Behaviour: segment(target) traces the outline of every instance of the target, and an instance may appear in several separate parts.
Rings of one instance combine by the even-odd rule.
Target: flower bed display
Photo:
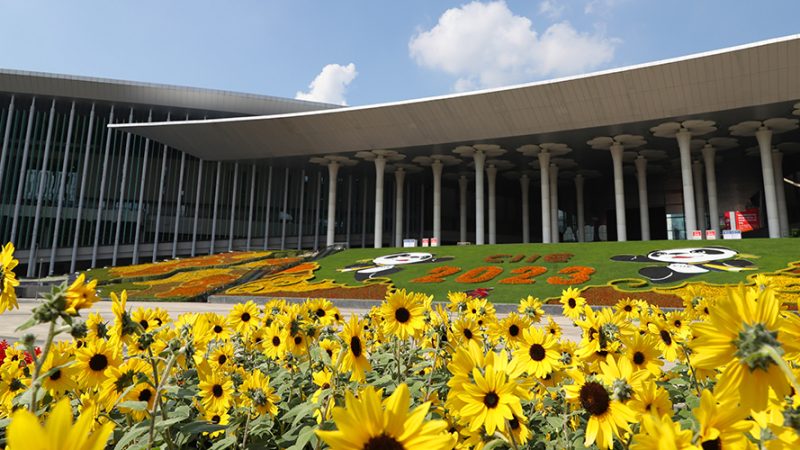
[[[98,300],[91,283],[82,278],[49,292],[20,331],[42,324],[48,333],[5,347],[0,366],[0,445],[7,449],[60,448],[348,449],[437,450],[476,448],[543,449],[588,448],[633,450],[735,448],[800,449],[800,409],[798,403],[800,360],[800,315],[783,310],[772,286],[758,275],[754,286],[736,286],[720,296],[698,289],[688,292],[679,310],[667,312],[636,297],[625,298],[615,308],[589,309],[577,288],[564,289],[560,304],[580,334],[579,341],[566,340],[558,323],[543,315],[537,298],[523,297],[516,312],[500,318],[491,302],[453,292],[446,307],[432,307],[432,296],[399,289],[387,294],[382,304],[363,315],[346,317],[327,299],[310,299],[300,305],[274,300],[261,307],[252,302],[234,305],[229,314],[189,313],[172,318],[162,310],[128,308],[126,292],[113,295],[113,319],[106,324],[93,315],[84,323],[81,316]],[[4,291],[4,302],[16,301],[13,285]],[[37,338],[44,344],[40,353],[34,351]]]

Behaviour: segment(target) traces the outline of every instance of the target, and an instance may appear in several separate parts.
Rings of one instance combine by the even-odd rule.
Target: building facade
[[[0,71],[0,240],[15,242],[23,273],[33,278],[96,267],[234,250],[277,248],[318,248],[340,241],[352,247],[401,246],[403,239],[435,238],[441,244],[673,239],[687,239],[693,231],[724,230],[726,212],[748,214],[748,236],[788,237],[800,221],[798,190],[791,182],[800,180],[800,39],[796,36],[738,48],[597,74],[474,93],[354,108],[219,91],[14,71]]]

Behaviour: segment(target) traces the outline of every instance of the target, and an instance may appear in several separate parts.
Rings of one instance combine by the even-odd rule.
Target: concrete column
[[[468,180],[465,175],[461,175],[458,180],[459,184],[460,204],[459,203],[460,221],[460,242],[466,242],[467,238],[467,198]]]
[[[217,161],[216,174],[214,196],[214,200],[212,214],[211,232],[209,254],[214,254],[215,250],[216,232],[216,228],[218,212],[221,169],[221,161]]]
[[[334,244],[335,236],[336,202],[336,196],[337,180],[339,165],[338,161],[332,161],[328,163],[329,179],[329,190],[328,200],[326,242],[326,246],[330,246]]]
[[[375,198],[375,209],[374,232],[374,248],[381,248],[383,239],[383,219],[384,187],[384,176],[386,161],[385,157],[382,155],[377,155],[374,161],[375,165],[376,173]]]
[[[488,205],[489,227],[489,244],[496,244],[496,180],[497,168],[493,165],[486,168],[488,187]]]
[[[575,177],[576,199],[577,219],[577,231],[576,235],[578,242],[585,242],[585,224],[584,201],[584,184],[585,180],[582,174],[577,174]]]
[[[641,241],[648,241],[651,239],[650,235],[649,208],[647,182],[647,159],[643,156],[639,155],[634,161],[636,166],[638,187],[640,217],[641,237]]]
[[[552,163],[549,168],[549,192],[550,214],[550,224],[551,238],[550,242],[554,243],[558,243],[560,240],[558,222],[558,166]]]
[[[702,150],[705,168],[706,178],[706,183],[708,198],[709,224],[709,229],[716,231],[718,237],[720,232],[717,187],[715,169],[715,157],[716,149],[712,146],[706,145]]]
[[[194,215],[192,238],[191,256],[193,257],[196,256],[196,248],[198,228],[199,216],[199,210],[201,194],[202,180],[203,162],[204,162],[201,158],[198,162],[198,169],[195,200]]]
[[[75,101],[72,101],[68,122],[67,131],[65,142],[64,158],[62,164],[61,174],[58,195],[56,214],[54,222],[53,233],[48,274],[53,276],[60,229],[60,221],[63,208],[63,201],[65,194],[67,170],[69,166],[69,160],[71,147],[73,127],[75,111]]]
[[[305,169],[301,169],[299,200],[298,210],[299,210],[297,222],[298,224],[297,233],[297,250],[300,250],[302,247],[304,212],[305,183],[306,175]]]
[[[249,197],[248,220],[247,231],[246,246],[246,250],[250,251],[251,247],[252,233],[253,218],[254,210],[254,203],[256,172],[256,165],[253,163],[251,171],[251,180]]]
[[[288,201],[289,181],[290,169],[287,167],[285,170],[284,180],[283,199],[283,203],[281,225],[281,240],[280,249],[285,251],[286,237],[286,231],[288,211]]]
[[[31,243],[28,262],[27,273],[28,277],[35,277],[35,256],[37,252],[38,240],[38,233],[45,183],[45,175],[47,171],[47,166],[49,162],[49,156],[52,139],[52,131],[55,114],[55,100],[52,100],[51,107],[49,114],[44,153],[41,164],[40,169],[38,184],[37,200],[35,208],[33,228],[31,234]]]
[[[265,218],[264,240],[263,245],[263,250],[267,250],[269,242],[270,215],[271,201],[272,174],[273,169],[270,165],[268,170],[267,187],[267,196]]]
[[[102,218],[104,210],[105,187],[106,183],[108,167],[108,161],[110,154],[110,150],[112,138],[114,131],[113,129],[106,129],[106,139],[103,162],[101,172],[101,178],[99,191],[95,224],[95,229],[94,240],[92,250],[91,267],[95,267],[102,225]],[[115,108],[113,104],[111,107],[108,123],[113,125]]]
[[[150,144],[150,138],[144,140],[143,159],[142,172],[140,176],[140,184],[137,208],[137,218],[134,230],[134,241],[132,255],[132,262],[134,265],[139,263],[139,246],[142,227],[144,197],[147,175],[148,160]],[[148,122],[152,122],[152,108],[148,114]]]
[[[126,133],[125,147],[124,151],[122,171],[120,177],[120,192],[118,197],[119,201],[115,226],[115,234],[113,251],[112,256],[112,266],[116,266],[121,235],[122,221],[122,214],[127,182],[128,162],[132,137],[132,133]],[[133,123],[133,108],[131,108],[129,115],[129,123]]]
[[[696,210],[696,217],[698,228],[702,233],[703,238],[705,235],[706,228],[705,211],[705,201],[703,189],[703,169],[702,164],[699,160],[695,160],[692,164],[693,179]]]
[[[362,183],[362,210],[361,243],[361,248],[366,248],[366,241],[367,209],[367,181],[365,176]],[[348,245],[349,247],[349,240]]]
[[[322,180],[322,176],[321,172],[317,171],[316,174],[316,190],[314,230],[314,245],[313,247],[315,251],[319,250],[319,227],[320,221],[321,199],[322,194],[321,190]]]
[[[549,191],[550,181],[549,171],[550,163],[550,154],[546,152],[542,152],[538,154],[540,170],[541,200],[542,240],[543,243],[551,243],[550,193]]]
[[[405,171],[401,166],[395,172],[395,247],[402,247],[403,231],[403,219],[404,185]]]
[[[441,246],[441,184],[443,165],[442,161],[436,160],[431,165],[433,176],[433,236]]]
[[[624,149],[622,145],[615,143],[610,148],[612,157],[613,165],[614,187],[617,236],[617,241],[627,241],[624,186],[623,171],[623,153]]]
[[[90,155],[90,150],[92,142],[94,120],[95,116],[95,104],[93,103],[90,113],[88,129],[87,131],[84,152],[84,157],[82,173],[80,180],[81,185],[78,200],[78,206],[76,214],[76,224],[74,232],[72,253],[70,267],[70,272],[75,272],[77,259],[77,254],[80,237],[81,219],[84,200]]]
[[[788,237],[790,229],[789,230],[788,212],[785,194],[782,164],[783,155],[778,149],[773,149],[772,154],[773,169],[774,173],[776,195],[778,207],[780,230],[780,237]]]
[[[484,245],[484,171],[485,155],[482,151],[478,150],[473,155],[475,166],[475,205],[476,203],[475,214],[476,225],[475,228],[475,236],[476,245]]]
[[[19,178],[14,209],[13,214],[11,232],[9,242],[15,243],[17,227],[23,194],[27,170],[29,147],[30,149],[30,140],[34,122],[35,114],[35,99],[33,97],[29,111],[25,139],[23,147],[23,152],[21,158],[21,167],[19,170]]]
[[[162,147],[162,161],[159,186],[156,214],[153,246],[152,253],[152,262],[156,262],[157,258],[158,245],[160,240],[160,234],[161,216],[163,201],[166,177],[168,153],[168,147],[164,144]],[[219,180],[219,173],[220,166],[218,166],[218,182]]]
[[[349,249],[351,246],[351,227],[353,211],[353,177],[352,173],[348,174],[347,183],[347,216],[345,222],[346,241]]]
[[[521,198],[522,228],[522,239],[523,243],[529,243],[530,241],[529,207],[529,189],[530,179],[527,174],[523,174],[520,178]]]
[[[229,234],[228,247],[228,251],[233,251],[233,244],[235,227],[236,217],[236,202],[238,195],[238,180],[239,164],[238,162],[234,164],[234,173],[232,185],[231,206],[230,211]]]
[[[759,145],[761,161],[763,181],[767,212],[767,220],[770,238],[775,238],[780,237],[780,220],[778,210],[777,194],[775,188],[775,177],[771,149],[771,143],[772,131],[767,128],[762,126],[755,134]]]
[[[682,185],[686,234],[687,239],[690,237],[692,232],[698,229],[697,226],[694,189],[692,176],[690,143],[691,139],[691,133],[685,129],[680,131],[675,135],[679,146],[681,167]]]
[[[177,250],[179,230],[181,212],[183,197],[183,182],[185,169],[186,153],[181,152],[181,160],[179,170],[179,181],[177,193],[175,221],[173,233],[172,258],[177,257]]]

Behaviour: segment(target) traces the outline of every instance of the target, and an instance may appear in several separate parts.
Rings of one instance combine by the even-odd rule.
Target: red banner
[[[759,229],[760,220],[758,208],[752,208],[742,211],[726,211],[724,217],[726,229],[731,229],[738,230],[742,232],[746,232]],[[733,227],[731,223],[731,218],[732,214],[736,218]]]

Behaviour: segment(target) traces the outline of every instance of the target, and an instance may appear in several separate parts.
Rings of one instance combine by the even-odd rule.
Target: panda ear
[[[737,253],[739,252],[735,250],[724,246],[716,245],[708,245],[704,247],[713,249],[720,250],[732,251]]]

